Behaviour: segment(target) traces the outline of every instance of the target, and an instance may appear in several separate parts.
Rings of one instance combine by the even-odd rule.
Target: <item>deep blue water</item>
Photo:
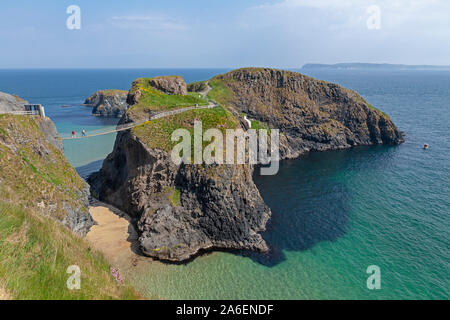
[[[319,79],[335,82],[357,91],[373,105],[387,113],[402,131],[406,132],[406,143],[400,146],[361,147],[348,150],[309,154],[299,159],[282,162],[278,176],[254,177],[264,199],[274,212],[264,237],[272,248],[271,255],[216,253],[198,258],[186,266],[154,264],[147,270],[142,270],[130,279],[143,291],[167,298],[203,298],[292,299],[296,298],[355,299],[449,299],[450,253],[450,72],[442,71],[370,71],[309,71],[309,75]],[[79,105],[87,97],[98,89],[128,89],[136,77],[176,74],[184,76],[187,82],[203,80],[226,70],[199,69],[143,70],[18,70],[0,71],[0,91],[17,94],[33,103],[42,103],[60,131],[68,132],[86,127],[90,130],[112,125],[116,122],[90,116],[91,109]],[[66,155],[83,175],[95,169],[112,149],[115,136],[104,136],[85,142],[68,141],[65,145]],[[381,269],[382,290],[369,291],[366,286],[366,270],[369,265],[378,265]],[[425,151],[421,147],[427,142],[431,148]],[[74,105],[69,108],[60,108],[62,104]]]

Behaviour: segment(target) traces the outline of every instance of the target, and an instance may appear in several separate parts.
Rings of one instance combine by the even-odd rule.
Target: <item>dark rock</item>
[[[92,95],[85,101],[85,105],[93,107],[92,114],[97,116],[104,117],[116,117],[118,118],[122,116],[128,108],[127,98],[128,92],[120,90],[102,90],[98,91]]]
[[[346,89],[338,85],[317,80],[295,72],[258,68],[247,68],[233,71],[215,78],[221,82],[229,91],[229,98],[225,101],[218,101],[238,113],[247,113],[249,117],[268,124],[272,128],[280,129],[280,154],[282,158],[293,158],[310,151],[321,151],[346,148],[359,145],[371,145],[382,144],[395,145],[404,142],[404,135],[397,128],[388,116],[373,107],[354,91]]]
[[[101,200],[112,204],[131,215],[136,220],[140,236],[139,240],[143,254],[166,261],[185,261],[202,250],[211,249],[246,249],[267,252],[268,247],[259,233],[265,230],[265,225],[271,214],[270,210],[264,203],[252,179],[252,169],[249,165],[231,166],[184,165],[180,166],[174,165],[165,151],[147,148],[136,136],[129,132],[125,132],[118,135],[113,153],[106,159],[100,172],[91,176],[88,180],[91,185],[92,193]],[[179,194],[179,204],[170,199],[173,193]]]
[[[179,76],[162,76],[160,77],[156,77],[149,80],[149,84],[156,89],[166,94],[175,95],[186,95],[188,91],[187,90],[187,86],[183,78]]]

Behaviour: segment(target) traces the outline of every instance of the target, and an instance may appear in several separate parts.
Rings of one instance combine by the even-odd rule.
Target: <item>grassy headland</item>
[[[199,97],[198,94],[193,93],[189,93],[186,95],[175,94],[171,95],[163,93],[152,87],[149,82],[150,78],[140,78],[134,82],[130,91],[130,95],[136,95],[139,91],[141,94],[137,103],[133,107],[133,111],[164,111],[172,109],[188,107],[198,104],[200,106],[209,104],[206,100]]]
[[[87,208],[81,200],[84,183],[67,161],[62,153],[47,141],[38,127],[35,117],[24,116],[0,115],[0,283],[12,299],[135,299],[141,297],[129,284],[118,285],[110,274],[109,265],[100,253],[91,249],[85,240],[62,225],[71,209],[75,208],[88,215]],[[81,270],[81,289],[70,291],[65,284],[70,275],[65,272],[70,265],[78,265]]]

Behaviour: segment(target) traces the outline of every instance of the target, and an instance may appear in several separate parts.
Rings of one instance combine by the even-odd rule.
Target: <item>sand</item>
[[[119,268],[123,270],[131,268],[143,257],[138,254],[137,233],[130,222],[131,220],[126,214],[104,203],[99,202],[90,207],[90,212],[97,225],[94,225],[86,236],[86,240],[96,249],[102,252],[113,267]]]

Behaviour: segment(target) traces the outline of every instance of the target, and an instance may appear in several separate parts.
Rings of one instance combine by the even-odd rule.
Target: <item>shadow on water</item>
[[[284,251],[304,251],[312,248],[317,244],[324,241],[335,241],[345,235],[349,222],[351,195],[347,187],[336,178],[339,173],[346,169],[353,150],[317,153],[313,153],[296,160],[286,160],[281,163],[279,173],[274,176],[259,176],[259,170],[255,170],[254,180],[265,202],[272,209],[272,217],[263,236],[271,249],[269,253],[264,255],[246,252],[241,253],[254,261],[270,267],[277,265],[286,259]]]
[[[229,252],[251,258],[253,261],[268,267],[273,267],[286,260],[284,251],[303,251],[311,249],[320,242],[333,242],[344,236],[348,230],[349,226],[352,195],[351,191],[345,182],[347,173],[366,168],[372,170],[388,164],[396,148],[380,146],[378,147],[360,147],[348,150],[321,152],[311,153],[295,160],[286,160],[280,163],[280,169],[277,175],[271,176],[260,176],[258,167],[255,171],[254,181],[266,203],[272,210],[272,216],[263,235],[270,248],[269,254],[261,254],[249,251],[222,250],[218,249],[213,251]],[[86,178],[92,173],[98,171],[103,163],[103,159],[75,169],[81,177]],[[200,252],[189,260],[178,264],[185,264],[201,255],[210,254],[210,250]]]
[[[286,260],[284,251],[303,251],[311,249],[317,244],[324,241],[333,242],[344,236],[348,230],[349,226],[352,195],[351,191],[345,182],[347,173],[363,169],[375,170],[380,166],[387,165],[395,152],[395,147],[378,146],[374,147],[359,147],[347,150],[320,152],[314,152],[295,160],[286,160],[280,163],[280,170],[276,176],[261,176],[258,169],[255,170],[254,181],[266,203],[272,209],[272,217],[263,236],[271,249],[268,254],[259,254],[251,252],[240,252],[241,255],[249,257],[254,261],[269,267],[274,266]]]
[[[79,176],[86,180],[89,176],[91,174],[100,170],[102,166],[104,160],[99,160],[90,163],[86,165],[75,168]]]

